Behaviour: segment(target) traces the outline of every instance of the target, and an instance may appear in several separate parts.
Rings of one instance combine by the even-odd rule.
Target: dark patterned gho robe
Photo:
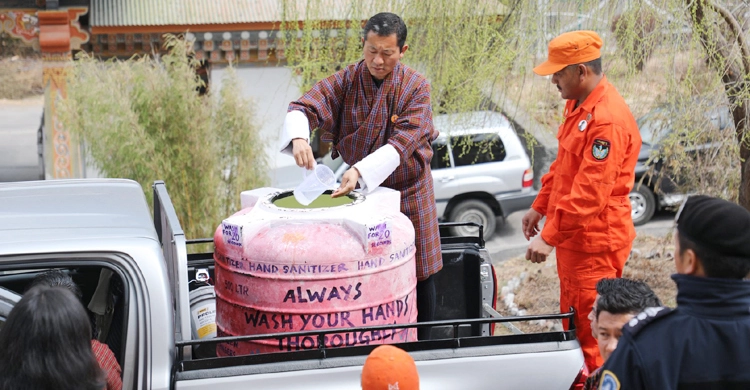
[[[412,69],[400,63],[395,66],[393,72],[387,76],[378,88],[364,61],[359,61],[319,82],[298,100],[289,104],[289,111],[298,110],[305,114],[312,129],[318,128],[323,131],[322,140],[333,143],[332,157],[341,156],[346,163],[352,166],[382,146],[390,143],[400,155],[400,163],[395,170],[381,185],[401,192],[401,211],[412,220],[416,233],[417,280],[423,280],[442,269],[439,231],[430,161],[433,154],[431,144],[433,137],[432,111],[430,104],[430,85],[424,77]]]

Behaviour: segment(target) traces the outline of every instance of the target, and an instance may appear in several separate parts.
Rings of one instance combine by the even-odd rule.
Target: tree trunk
[[[746,98],[742,105],[735,105],[732,113],[734,121],[736,125],[738,142],[740,142],[741,176],[738,203],[750,211],[750,140],[748,136],[748,122],[749,116],[748,105],[750,101]]]
[[[706,60],[711,67],[721,72],[726,94],[731,106],[732,116],[735,124],[737,141],[740,147],[741,178],[738,197],[738,203],[750,211],[750,132],[749,113],[748,106],[750,99],[745,98],[748,87],[746,80],[750,79],[750,45],[745,37],[747,33],[741,26],[730,12],[712,0],[686,0],[688,6],[693,5],[692,19],[694,33],[698,33],[707,55]],[[705,18],[705,9],[714,10],[726,24],[724,28],[713,27]],[[738,60],[731,61],[732,44],[738,44],[741,53]],[[714,29],[710,35],[708,28]],[[713,36],[714,42],[709,41]]]

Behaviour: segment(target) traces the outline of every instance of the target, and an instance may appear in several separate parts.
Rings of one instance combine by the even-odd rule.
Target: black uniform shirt
[[[609,390],[624,389],[721,389],[725,390],[750,389],[750,281],[695,277],[686,275],[672,275],[678,287],[677,308],[673,310],[666,308],[649,308],[624,326],[622,336],[615,351],[604,365],[599,389]]]

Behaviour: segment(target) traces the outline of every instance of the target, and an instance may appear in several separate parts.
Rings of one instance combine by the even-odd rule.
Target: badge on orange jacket
[[[585,120],[581,120],[578,125],[578,129],[582,132],[585,131],[588,125],[588,124],[592,117],[593,116],[589,113],[586,118]]]
[[[610,142],[606,140],[600,139],[595,139],[593,145],[592,150],[592,154],[595,159],[601,161],[605,160],[608,157],[610,149]]]

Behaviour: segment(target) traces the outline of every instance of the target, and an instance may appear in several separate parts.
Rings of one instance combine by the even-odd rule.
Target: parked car
[[[504,218],[516,211],[529,209],[537,193],[533,188],[533,170],[528,156],[520,140],[507,118],[501,113],[486,111],[457,114],[439,115],[434,117],[434,125],[441,135],[432,143],[434,153],[431,164],[438,215],[441,221],[456,222],[473,222],[483,225],[485,237],[491,237],[495,230],[498,216]],[[330,166],[339,181],[349,166],[340,158],[333,160],[328,153],[320,162]],[[461,236],[476,234],[476,228],[468,226],[452,227],[453,234]]]
[[[671,173],[662,168],[666,166],[664,153],[660,153],[663,143],[674,130],[675,120],[678,116],[688,115],[683,109],[672,106],[659,106],[636,120],[643,141],[635,171],[635,184],[633,190],[629,195],[632,209],[632,218],[636,226],[647,223],[653,216],[656,211],[672,208],[680,205],[686,196],[680,189],[682,183]],[[696,118],[696,125],[705,126],[722,131],[728,128],[734,129],[733,120],[727,106],[710,103],[699,99],[696,109],[704,112],[703,118]],[[692,146],[685,151],[689,153],[694,153],[700,150],[717,148],[721,146],[721,142],[711,142]],[[706,106],[705,111],[699,106]]]

